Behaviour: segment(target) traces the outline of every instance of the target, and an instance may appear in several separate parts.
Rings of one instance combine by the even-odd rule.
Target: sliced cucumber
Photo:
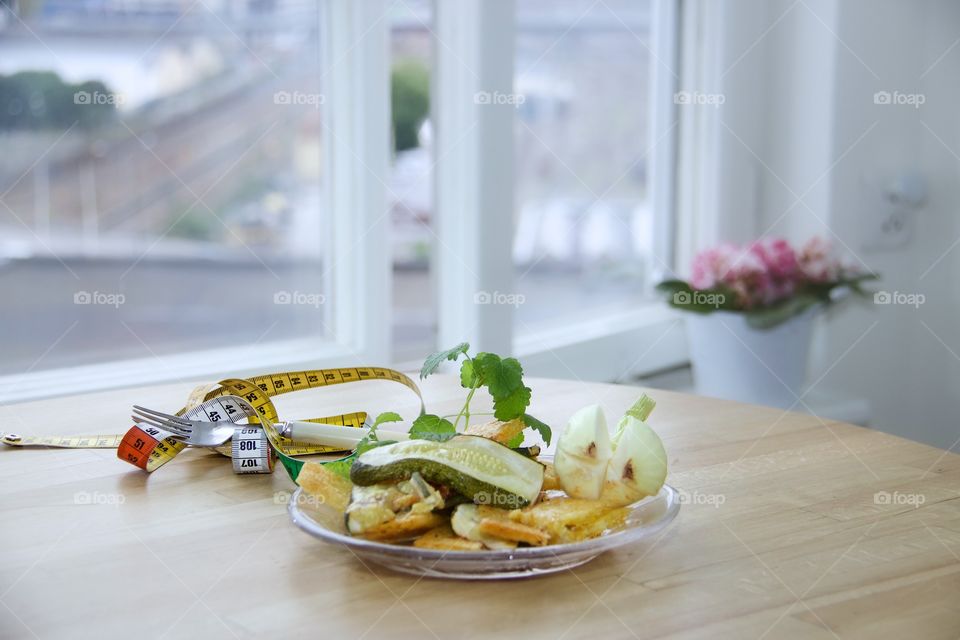
[[[477,503],[507,508],[523,507],[534,501],[539,493],[543,483],[544,468],[542,464],[490,439],[478,436],[458,435],[444,442],[421,440],[409,440],[372,449],[359,456],[351,468],[351,481],[357,485],[365,486],[409,478],[415,472],[419,472],[427,482],[446,485]]]

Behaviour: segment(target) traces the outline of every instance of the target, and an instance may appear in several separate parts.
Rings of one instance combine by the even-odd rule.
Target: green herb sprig
[[[531,389],[523,384],[523,372],[520,362],[514,358],[504,358],[492,353],[480,352],[472,357],[468,354],[470,344],[463,342],[452,348],[432,354],[425,361],[419,376],[422,380],[434,373],[444,361],[457,361],[463,355],[460,371],[461,386],[468,391],[464,404],[458,413],[445,416],[423,414],[415,420],[410,431],[411,437],[439,441],[447,440],[457,434],[462,419],[465,428],[469,424],[471,402],[479,389],[485,388],[493,399],[495,419],[502,421],[522,419],[526,427],[536,430],[548,446],[553,435],[548,425],[525,412],[531,401]],[[522,434],[508,445],[516,447],[523,442]]]

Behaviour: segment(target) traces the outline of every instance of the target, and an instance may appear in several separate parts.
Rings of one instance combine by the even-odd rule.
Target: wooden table
[[[676,521],[652,543],[606,554],[579,569],[533,580],[472,583],[417,579],[362,564],[344,549],[323,544],[292,526],[282,504],[292,486],[282,471],[271,476],[234,476],[225,458],[193,449],[150,476],[117,460],[113,451],[0,450],[2,525],[0,533],[0,638],[249,638],[468,637],[569,638],[959,638],[960,627],[960,456],[871,430],[781,411],[653,390],[658,405],[651,422],[664,439],[671,464],[670,482],[689,496]],[[59,434],[124,431],[131,403],[177,409],[192,385],[181,384],[0,407],[3,431]],[[415,414],[415,397],[400,386],[377,382],[295,394],[279,399],[278,408],[285,418],[325,415],[349,409],[396,409],[409,418]],[[612,421],[639,396],[638,388],[534,379],[532,413],[559,427],[576,408],[599,401]],[[462,395],[454,377],[437,376],[423,386],[430,410],[453,409]],[[96,496],[92,504],[77,504],[79,494]]]

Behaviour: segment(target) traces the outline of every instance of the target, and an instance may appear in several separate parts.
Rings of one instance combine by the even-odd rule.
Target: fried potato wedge
[[[607,530],[622,525],[630,510],[626,508],[612,508],[600,501],[565,497],[549,497],[532,506],[510,512],[510,518],[514,521],[548,532],[552,544],[572,543],[596,537]]]
[[[447,522],[447,517],[434,512],[422,513],[406,512],[387,522],[382,523],[363,532],[360,536],[367,539],[388,542],[408,539],[418,536]]]
[[[545,462],[544,464],[545,468],[542,489],[543,491],[556,490],[561,490],[562,488],[553,463]]]
[[[502,444],[506,444],[523,431],[525,425],[522,419],[518,418],[507,422],[499,421],[492,421],[487,423],[471,425],[466,428],[464,432],[467,435],[473,435],[480,436],[500,442]]]
[[[349,502],[352,487],[352,483],[347,479],[329,470],[321,464],[314,462],[307,462],[303,466],[297,479],[298,484],[311,496],[340,511],[345,510]]]
[[[549,543],[550,535],[545,531],[513,520],[510,516],[510,511],[489,506],[483,505],[477,507],[477,514],[479,518],[478,531],[484,535],[512,542],[521,542],[536,546],[541,546]]]
[[[484,549],[482,542],[465,539],[456,534],[448,523],[430,530],[415,540],[413,544],[415,547],[429,549],[459,551],[480,551]]]

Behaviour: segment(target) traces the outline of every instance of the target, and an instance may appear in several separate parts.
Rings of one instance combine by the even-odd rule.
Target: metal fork
[[[189,444],[196,446],[218,446],[230,438],[236,425],[231,422],[209,422],[190,420],[183,417],[165,413],[139,406],[134,406],[134,420],[168,431]],[[345,449],[353,449],[371,430],[366,427],[356,428],[308,422],[288,421],[273,423],[276,430],[284,437],[301,442],[339,447]],[[380,440],[409,440],[409,433],[379,429],[375,432]],[[199,444],[200,442],[213,444]]]
[[[200,447],[216,447],[222,445],[232,437],[236,425],[231,422],[196,422],[177,416],[169,414],[164,414],[140,407],[135,405],[133,419],[138,425],[148,425],[171,433],[173,437],[190,445]]]

